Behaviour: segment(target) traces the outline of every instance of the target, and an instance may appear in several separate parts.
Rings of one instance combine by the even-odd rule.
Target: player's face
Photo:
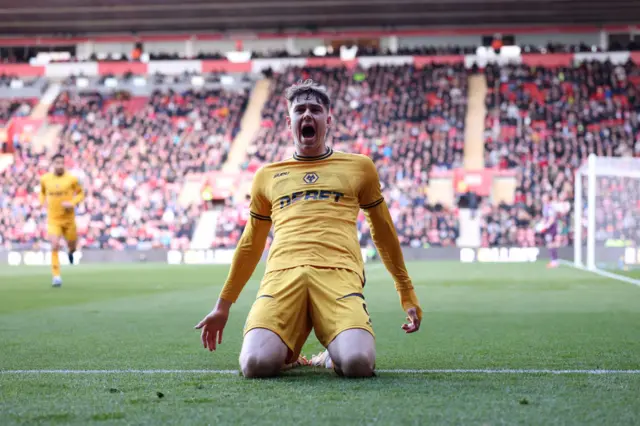
[[[57,158],[53,161],[53,165],[54,173],[57,175],[62,175],[64,172],[64,159],[62,158]]]
[[[296,146],[303,150],[311,150],[324,145],[327,128],[331,122],[331,118],[328,111],[321,102],[322,101],[312,93],[309,94],[302,94],[292,101],[287,119],[288,125],[293,135]]]

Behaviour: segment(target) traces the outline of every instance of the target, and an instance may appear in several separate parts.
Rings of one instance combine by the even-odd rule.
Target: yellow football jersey
[[[62,176],[58,176],[52,173],[48,173],[42,176],[40,180],[40,185],[41,189],[40,196],[41,202],[47,201],[47,218],[49,223],[64,222],[74,220],[75,216],[75,208],[67,209],[62,206],[63,201],[71,202],[74,206],[81,202],[84,197],[84,193],[78,181],[77,177],[65,172]]]
[[[320,157],[304,157],[296,155],[290,159],[262,167],[255,175],[252,188],[250,213],[253,218],[272,221],[274,226],[274,240],[269,252],[266,272],[291,268],[303,265],[353,270],[364,280],[364,266],[357,234],[356,223],[359,210],[375,207],[383,202],[378,175],[374,164],[368,156],[329,151]]]

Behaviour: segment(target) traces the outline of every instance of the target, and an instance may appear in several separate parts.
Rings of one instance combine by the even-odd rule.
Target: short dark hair
[[[331,100],[326,90],[326,88],[318,84],[311,79],[308,79],[303,81],[301,80],[286,89],[285,96],[289,108],[293,101],[299,96],[304,94],[311,95],[315,95],[320,100],[322,104],[327,110],[330,109],[331,104]]]
[[[54,161],[59,158],[64,159],[64,155],[61,153],[57,153],[52,157],[51,161]]]

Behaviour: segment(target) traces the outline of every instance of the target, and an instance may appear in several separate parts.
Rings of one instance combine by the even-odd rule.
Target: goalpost
[[[586,162],[575,173],[574,210],[574,263],[576,267],[585,267],[589,270],[608,269],[627,269],[640,267],[640,158],[624,157],[601,157],[591,154]]]

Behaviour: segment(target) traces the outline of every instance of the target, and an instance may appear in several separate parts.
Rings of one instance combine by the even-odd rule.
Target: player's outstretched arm
[[[387,206],[382,195],[379,177],[375,166],[370,158],[361,155],[362,166],[360,179],[359,199],[360,207],[364,210],[370,225],[373,240],[386,267],[394,279],[396,288],[398,292],[403,310],[407,313],[409,323],[402,325],[404,332],[411,333],[419,330],[422,312],[410,278],[407,272],[403,255],[394,225]]]
[[[251,216],[244,230],[234,254],[230,270],[226,281],[220,294],[220,299],[233,303],[235,303],[241,292],[253,273],[263,253],[271,226],[271,221],[257,218]]]
[[[396,289],[399,295],[401,304],[403,309],[407,314],[408,323],[402,326],[403,330],[408,333],[412,333],[418,331],[422,317],[422,313],[417,296],[406,268],[403,255],[394,225],[387,206],[384,201],[376,206],[365,210],[366,215],[370,225],[372,237],[382,260],[385,266],[394,279]]]
[[[262,255],[272,222],[251,217],[248,221],[234,254],[229,274],[214,308],[195,328],[202,330],[201,335],[203,346],[211,351],[215,351],[217,344],[222,343],[222,334],[228,318],[231,305],[235,302],[254,271]]]
[[[222,333],[227,321],[231,305],[235,303],[241,292],[253,273],[263,253],[271,226],[271,203],[264,190],[264,170],[259,168],[253,180],[251,192],[250,216],[234,254],[228,276],[215,307],[195,328],[203,330],[201,336],[204,347],[212,351],[216,349],[216,345],[222,343]]]
[[[217,344],[222,343],[222,334],[228,318],[231,305],[235,302],[254,271],[262,255],[271,225],[271,221],[263,220],[251,217],[247,224],[234,254],[229,274],[214,309],[194,327],[202,330],[201,335],[203,346],[211,351],[215,351]]]

